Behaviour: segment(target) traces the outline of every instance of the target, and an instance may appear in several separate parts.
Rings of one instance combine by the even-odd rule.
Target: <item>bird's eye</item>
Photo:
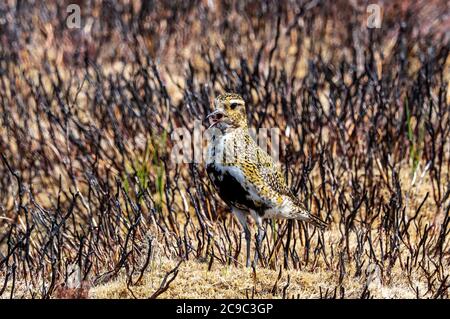
[[[230,105],[231,109],[235,110],[234,109],[238,106],[238,103],[233,103]]]

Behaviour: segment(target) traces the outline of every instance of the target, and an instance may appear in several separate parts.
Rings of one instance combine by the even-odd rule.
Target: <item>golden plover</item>
[[[250,230],[247,223],[247,216],[252,215],[258,227],[254,265],[256,266],[261,243],[264,235],[264,229],[262,225],[263,218],[278,218],[302,220],[324,229],[327,224],[309,212],[301,202],[292,192],[287,185],[280,168],[266,152],[258,146],[249,134],[245,106],[245,102],[239,94],[227,93],[217,97],[214,102],[215,110],[207,116],[213,122],[208,129],[208,143],[206,165],[208,175],[221,198],[229,205],[243,227],[246,241],[246,266],[250,267]]]

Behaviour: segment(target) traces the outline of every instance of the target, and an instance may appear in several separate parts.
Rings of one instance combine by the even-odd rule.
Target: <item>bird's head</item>
[[[247,128],[247,119],[246,115],[245,102],[241,96],[237,94],[233,93],[226,93],[216,97],[214,101],[214,111],[207,116],[207,119],[210,119],[212,123],[209,128],[216,127],[223,131],[230,128]]]

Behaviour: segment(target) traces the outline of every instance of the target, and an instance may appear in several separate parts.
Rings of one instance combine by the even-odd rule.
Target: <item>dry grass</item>
[[[282,270],[280,276],[280,271],[260,268],[255,270],[244,268],[237,268],[233,266],[217,266],[208,271],[208,264],[195,261],[186,261],[180,266],[178,275],[167,291],[160,295],[160,298],[270,298],[330,298],[334,297],[359,298],[363,295],[366,285],[372,298],[416,298],[416,293],[411,287],[405,276],[395,275],[389,284],[383,284],[381,276],[376,274],[370,276],[366,275],[354,278],[350,276],[343,281],[341,286],[343,290],[336,290],[340,278],[334,271],[318,268],[314,270]],[[112,282],[92,288],[89,292],[89,298],[149,298],[152,292],[158,289],[166,273],[176,266],[176,262],[165,260],[147,273],[139,286],[127,287],[125,275]],[[412,283],[422,292],[426,291],[426,283],[414,278]]]

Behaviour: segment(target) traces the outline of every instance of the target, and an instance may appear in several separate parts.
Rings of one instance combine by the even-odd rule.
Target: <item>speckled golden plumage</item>
[[[209,129],[210,135],[208,145],[207,172],[213,184],[221,197],[231,208],[243,226],[247,241],[247,266],[249,266],[249,243],[250,237],[246,217],[250,213],[258,225],[257,249],[263,236],[262,219],[267,218],[282,218],[303,220],[321,228],[327,226],[324,222],[307,211],[302,203],[291,191],[287,185],[280,168],[266,152],[259,147],[251,137],[248,130],[245,103],[240,94],[228,93],[218,96],[215,100],[215,111],[209,115],[213,122]],[[255,264],[257,260],[257,254],[255,254]]]

